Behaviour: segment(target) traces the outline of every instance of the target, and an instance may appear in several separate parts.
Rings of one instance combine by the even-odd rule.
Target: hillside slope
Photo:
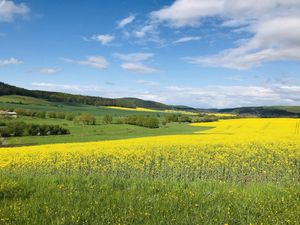
[[[30,90],[14,86],[1,82],[0,83],[0,96],[9,95],[14,95],[32,97],[46,100],[52,102],[60,102],[82,104],[100,106],[115,106],[133,108],[139,107],[153,109],[163,110],[176,109],[181,109],[179,110],[185,109],[194,110],[193,108],[182,106],[176,106],[168,105],[161,103],[153,101],[144,100],[136,98],[107,98],[90,96],[78,95],[64,93],[58,92],[54,92],[35,90]]]
[[[300,117],[300,106],[262,106],[260,107],[242,107],[236,108],[222,109],[218,110],[218,112],[223,113],[233,113],[243,115],[253,115],[259,117]]]

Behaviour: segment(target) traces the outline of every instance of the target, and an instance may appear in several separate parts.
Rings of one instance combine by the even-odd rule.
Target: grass
[[[184,225],[211,224],[296,224],[300,221],[299,210],[299,187],[288,187],[262,184],[240,185],[217,182],[196,182],[174,181],[99,176],[95,174],[86,176],[79,174],[68,176],[47,175],[39,177],[32,173],[25,176],[18,176],[10,174],[2,174],[2,182],[6,188],[0,190],[0,223],[4,225],[9,224],[28,225],[59,224],[63,225],[68,224],[87,224],[91,225],[106,224],[131,224],[168,225],[179,224]]]
[[[153,136],[169,135],[182,134],[191,134],[197,132],[203,131],[211,127],[193,127],[188,124],[184,123],[181,124],[177,123],[170,123],[157,129],[153,129],[136,126],[132,125],[122,124],[110,124],[106,125],[102,124],[94,125],[80,125],[76,124],[72,121],[63,120],[59,119],[47,119],[31,118],[32,117],[21,118],[23,117],[16,119],[16,121],[26,121],[27,123],[44,124],[57,124],[69,129],[71,134],[69,135],[38,136],[13,137],[5,139],[5,143],[14,145],[27,144],[43,144],[60,143],[83,142],[124,139],[131,138]]]
[[[57,111],[61,112],[70,113],[81,113],[88,112],[96,116],[102,116],[108,114],[117,117],[117,116],[140,115],[165,115],[169,112],[158,111],[154,111],[150,110],[149,111],[131,110],[125,110],[117,108],[113,108],[101,106],[97,107],[97,106],[86,105],[74,104],[70,103],[48,102],[44,100],[39,99],[20,96],[0,96],[0,108],[11,108],[15,109],[19,108],[30,109],[34,111],[57,112]],[[20,104],[20,99],[24,98],[28,101]],[[28,99],[32,100],[30,103]]]
[[[118,125],[114,124],[105,125],[101,123],[103,116],[107,114],[111,115],[116,118],[132,115],[148,115],[164,117],[166,115],[170,112],[140,109],[134,110],[133,109],[127,110],[123,108],[115,107],[100,107],[75,104],[57,103],[49,102],[35,98],[20,96],[0,96],[0,107],[7,108],[21,108],[30,109],[34,111],[56,112],[75,113],[75,114],[88,112],[94,115],[97,119],[97,125],[93,126],[87,126],[76,124],[72,121],[57,119],[43,119],[31,117],[20,117],[14,120],[17,121],[24,121],[28,123],[60,125],[69,129],[71,133],[70,135],[46,136],[31,136],[6,138],[4,143],[10,145],[63,143],[97,141],[123,139],[141,137],[166,135],[183,134],[190,134],[208,129],[210,127],[194,127],[187,125],[189,124],[170,123],[157,129],[150,129],[131,125],[121,124]]]
[[[0,96],[0,101],[1,103],[24,104],[44,105],[49,105],[52,103],[50,103],[45,100],[31,97],[23,96],[13,95],[9,95],[7,96]]]

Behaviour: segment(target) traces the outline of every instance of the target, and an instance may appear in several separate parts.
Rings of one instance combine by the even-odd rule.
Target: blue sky
[[[0,0],[0,80],[7,83],[31,89],[58,91],[107,97],[135,97],[172,104],[199,107],[227,107],[265,105],[300,105],[300,0],[245,0],[241,1],[227,0],[150,0],[144,1],[136,0],[84,1],[53,0],[49,1],[33,0]]]

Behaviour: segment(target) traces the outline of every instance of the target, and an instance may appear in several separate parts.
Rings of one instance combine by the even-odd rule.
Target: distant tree
[[[36,117],[41,118],[46,118],[46,113],[44,112],[37,112],[36,115]]]
[[[130,116],[124,119],[124,122],[128,124],[140,126],[150,128],[159,128],[159,121],[157,117],[144,116],[140,116],[135,115],[131,116]]]
[[[107,116],[106,114],[103,118],[103,123],[107,124],[111,124],[113,120],[113,117],[112,116],[107,114]]]
[[[181,122],[186,122],[191,123],[192,122],[192,118],[188,117],[190,116],[184,115],[180,115],[180,117],[178,117],[178,121]]]
[[[66,115],[66,119],[70,121],[74,120],[75,118],[75,114],[71,113],[69,113]]]
[[[176,114],[170,114],[166,115],[166,120],[168,123],[171,122],[178,122],[179,116]]]
[[[9,126],[7,126],[12,137],[13,136],[17,136],[15,137],[22,136],[26,133],[26,123],[22,122],[12,122],[7,125]]]
[[[86,125],[95,125],[96,123],[96,118],[92,115],[88,113],[86,113],[82,114],[79,118],[79,121]]]
[[[49,112],[48,115],[49,118],[56,118],[56,113],[54,112]]]
[[[56,114],[56,118],[63,119],[65,119],[66,115],[64,112],[60,112]]]

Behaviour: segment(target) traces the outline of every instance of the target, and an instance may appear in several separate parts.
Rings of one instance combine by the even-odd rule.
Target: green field
[[[168,114],[168,112],[136,111],[131,110],[117,109],[101,106],[82,105],[74,103],[49,102],[44,100],[30,97],[22,96],[17,96],[13,95],[11,96],[0,96],[0,108],[13,109],[29,109],[35,111],[59,112],[72,113],[81,113],[88,112],[96,116],[102,116],[108,114],[115,116],[142,115],[163,115]]]
[[[132,138],[137,137],[166,135],[183,134],[191,134],[202,130],[209,129],[209,127],[193,127],[186,123],[170,123],[157,129],[153,129],[125,124],[103,124],[102,122],[103,116],[108,114],[113,116],[115,118],[133,115],[149,115],[163,117],[170,113],[145,111],[139,111],[115,109],[104,107],[100,107],[84,105],[60,103],[54,103],[30,97],[16,96],[0,96],[0,108],[5,108],[20,109],[18,108],[29,109],[34,111],[55,112],[75,113],[76,114],[88,112],[95,116],[97,120],[96,125],[87,125],[77,124],[73,121],[69,121],[65,119],[48,118],[44,119],[33,117],[21,116],[13,121],[23,121],[27,123],[37,124],[60,125],[70,130],[70,135],[42,136],[30,136],[6,138],[3,144],[10,145],[30,145],[54,143],[84,142]]]

